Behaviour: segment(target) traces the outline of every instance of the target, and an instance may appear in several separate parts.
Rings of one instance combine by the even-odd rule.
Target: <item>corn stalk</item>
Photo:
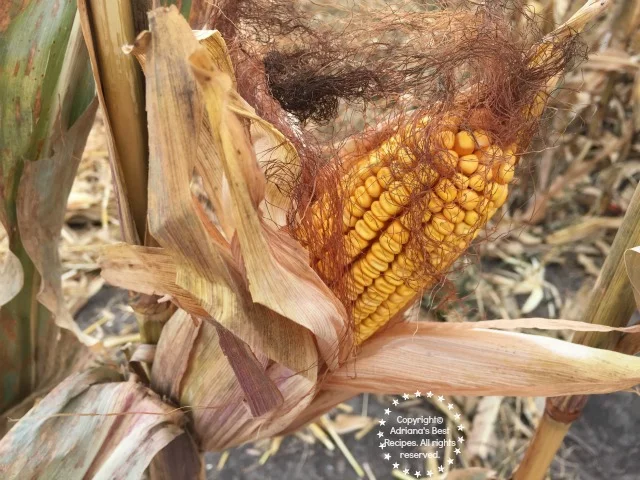
[[[11,415],[17,415],[29,407],[34,397],[44,393],[85,360],[87,353],[78,339],[91,343],[78,329],[65,306],[61,291],[60,264],[57,247],[67,199],[96,110],[94,86],[76,12],[75,0],[64,0],[53,9],[45,2],[14,2],[0,13],[0,87],[3,94],[0,119],[0,221],[7,233],[9,250],[0,257],[0,270],[3,274],[0,289],[0,321],[2,352],[0,359],[0,413],[13,408]],[[0,427],[0,436],[6,428],[4,415]]]

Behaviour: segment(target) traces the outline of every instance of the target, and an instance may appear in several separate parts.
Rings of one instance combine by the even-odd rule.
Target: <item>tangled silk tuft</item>
[[[530,13],[518,2],[497,1],[480,6],[469,1],[452,10],[413,8],[351,10],[335,8],[332,22],[313,20],[300,6],[259,0],[242,4],[239,15],[252,40],[243,44],[241,36],[235,47],[261,55],[268,94],[304,124],[320,126],[332,120],[332,131],[308,128],[294,138],[301,157],[301,169],[293,175],[285,165],[267,165],[267,178],[294,200],[288,216],[289,231],[309,252],[312,266],[348,308],[359,342],[367,338],[415,299],[418,294],[440,281],[506,199],[519,156],[539,130],[541,113],[556,79],[585,50],[575,35],[544,37]],[[244,96],[256,99],[257,84],[238,85]],[[259,113],[273,121],[274,112],[263,105]],[[338,149],[347,137],[352,147]]]

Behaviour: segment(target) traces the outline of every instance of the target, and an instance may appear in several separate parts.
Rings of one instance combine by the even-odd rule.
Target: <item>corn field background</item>
[[[553,112],[548,121],[549,136],[537,141],[525,159],[503,215],[492,221],[489,238],[472,248],[467,267],[448,276],[448,285],[424,297],[420,314],[449,322],[537,317],[581,320],[604,261],[640,179],[640,0],[629,0],[589,28],[584,39],[591,48],[590,57],[568,76],[549,106]],[[99,246],[122,241],[103,115],[98,109],[68,201],[60,248],[65,302],[84,333],[101,341],[122,360],[141,337],[126,291],[107,285],[100,275]],[[390,468],[379,457],[373,427],[392,397],[364,393],[331,411],[322,429],[306,427],[294,433],[205,456],[207,479],[289,478],[293,479],[358,478],[345,453],[350,452],[369,478],[388,478]],[[548,478],[597,480],[607,478],[630,480],[639,478],[638,433],[640,426],[640,399],[638,390],[591,397],[582,417],[574,423],[552,465]],[[516,468],[545,409],[544,397],[471,397],[453,396],[446,398],[458,407],[470,436],[464,459],[467,466],[494,470],[501,478]],[[581,3],[568,0],[544,0],[528,3],[539,13],[543,28],[550,31]],[[426,415],[438,411],[438,404],[424,399],[409,407]],[[0,253],[8,247],[7,233],[0,231]],[[560,330],[541,333],[568,340],[569,334]],[[345,446],[330,438],[329,433],[340,436]],[[337,122],[355,122],[354,118],[339,117]],[[306,127],[321,130],[327,127],[311,124]]]

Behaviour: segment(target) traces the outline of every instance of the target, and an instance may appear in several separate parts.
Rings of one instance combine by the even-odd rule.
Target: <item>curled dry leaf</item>
[[[329,376],[324,387],[330,389],[395,394],[408,391],[420,384],[427,384],[442,394],[465,395],[553,396],[577,393],[604,393],[628,388],[640,382],[640,359],[617,353],[583,346],[547,337],[480,329],[430,328],[429,324],[420,323],[410,324],[397,324],[365,344],[356,361],[348,364]]]
[[[155,455],[176,438],[186,435],[182,429],[183,414],[162,402],[159,397],[142,385],[131,382],[122,382],[122,377],[112,370],[101,368],[91,370],[68,378],[57,387],[15,425],[0,443],[0,470],[4,478],[52,478],[139,479]]]

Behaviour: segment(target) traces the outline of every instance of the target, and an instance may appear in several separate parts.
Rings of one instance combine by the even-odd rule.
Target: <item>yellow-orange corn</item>
[[[453,174],[440,174],[429,165],[415,163],[405,150],[396,150],[401,141],[396,135],[359,161],[344,177],[341,185],[350,194],[342,215],[344,240],[350,263],[349,272],[349,297],[352,302],[352,315],[356,323],[358,344],[368,338],[433,282],[452,264],[478,234],[487,221],[506,201],[509,183],[513,178],[516,160],[512,150],[504,152],[491,143],[489,136],[483,132],[460,131],[448,125],[433,135],[439,149],[434,162],[444,169],[451,169]],[[431,240],[423,252],[407,252],[406,246],[411,236],[405,216],[410,202],[418,201],[425,208],[421,216],[425,237]],[[434,273],[431,279],[413,280],[417,260],[430,264]],[[408,172],[398,179],[392,172],[392,164],[401,166],[399,170]]]

